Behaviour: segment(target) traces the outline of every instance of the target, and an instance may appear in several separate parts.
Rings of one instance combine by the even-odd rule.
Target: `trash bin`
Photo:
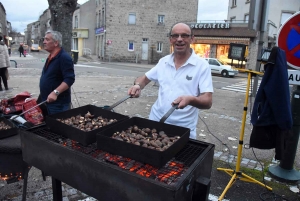
[[[73,63],[76,64],[78,60],[78,50],[71,50],[72,52]]]

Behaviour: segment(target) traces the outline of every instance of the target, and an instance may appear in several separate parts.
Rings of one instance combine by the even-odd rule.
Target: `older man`
[[[48,114],[52,114],[64,111],[70,109],[71,99],[71,93],[70,88],[75,81],[74,66],[71,56],[66,52],[65,52],[61,46],[62,40],[62,36],[60,32],[50,30],[46,32],[45,37],[43,42],[44,46],[44,49],[50,53],[47,59],[42,72],[39,85],[40,89],[40,95],[41,101],[47,100],[47,106]]]
[[[195,54],[190,45],[193,41],[194,37],[191,29],[187,24],[181,23],[177,23],[172,27],[170,34],[170,42],[175,52],[160,59],[157,65],[150,70],[144,75],[136,79],[133,86],[127,92],[134,97],[139,97],[141,91],[151,80],[159,83],[158,99],[151,108],[149,119],[159,121],[170,108],[172,104],[178,104],[179,110],[174,111],[165,122],[171,124],[180,126],[190,128],[190,138],[196,139],[196,127],[198,119],[198,109],[209,109],[212,105],[212,98],[213,88],[211,75],[211,71],[207,62]]]

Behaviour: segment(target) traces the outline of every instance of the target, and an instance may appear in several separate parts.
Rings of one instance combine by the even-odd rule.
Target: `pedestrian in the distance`
[[[8,53],[10,57],[11,55],[11,48],[12,47],[8,46]]]
[[[24,54],[24,49],[22,44],[21,44],[18,50],[20,53],[20,58],[22,54],[25,58],[27,56],[25,55]]]
[[[8,90],[7,78],[8,74],[8,69],[6,68],[10,67],[10,62],[8,53],[8,49],[6,45],[2,40],[2,36],[0,36],[0,91],[4,91],[3,90],[1,83],[1,77],[6,91],[7,90]]]

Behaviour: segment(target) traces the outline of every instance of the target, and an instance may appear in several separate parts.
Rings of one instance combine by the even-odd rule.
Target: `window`
[[[248,23],[249,19],[249,14],[245,14],[244,18],[244,22],[247,23]]]
[[[235,17],[230,17],[230,22],[233,23],[236,21],[236,17],[234,16]]]
[[[209,59],[209,64],[212,65],[220,66],[220,65],[217,61],[213,59]]]
[[[130,24],[136,24],[136,17],[135,13],[129,13],[129,17],[128,22]]]
[[[236,7],[237,5],[236,4],[236,0],[232,0],[232,7]]]
[[[164,17],[166,16],[162,15],[158,15],[158,24],[164,24]]]
[[[133,41],[129,41],[128,44],[128,51],[134,51],[134,42]]]
[[[74,23],[74,27],[75,29],[78,28],[78,16],[75,16]]]
[[[287,19],[293,15],[293,13],[287,12],[283,12],[282,11],[281,16],[280,26],[284,24],[287,20]]]
[[[162,52],[163,44],[162,42],[158,42],[157,45],[157,52]]]

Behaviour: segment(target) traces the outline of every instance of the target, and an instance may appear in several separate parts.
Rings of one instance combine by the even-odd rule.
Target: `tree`
[[[62,45],[65,51],[71,53],[71,49],[72,29],[72,20],[73,14],[76,9],[77,5],[77,0],[48,0],[49,7],[51,15],[51,26],[53,30],[58,31],[62,34],[63,42],[62,40]]]

